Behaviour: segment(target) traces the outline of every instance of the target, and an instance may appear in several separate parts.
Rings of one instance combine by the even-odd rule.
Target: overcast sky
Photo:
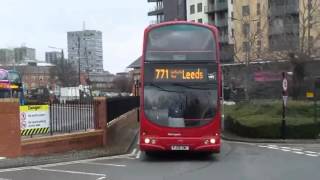
[[[146,15],[151,5],[147,3],[147,0],[0,0],[0,48],[10,48],[25,45],[36,49],[36,56],[38,60],[45,60],[45,51],[53,51],[47,46],[53,46],[63,48],[67,51],[67,32],[70,31],[82,30],[83,22],[85,20],[86,29],[103,31],[103,39],[104,69],[114,73],[124,71],[127,66],[141,54],[143,29],[148,25],[151,18]]]

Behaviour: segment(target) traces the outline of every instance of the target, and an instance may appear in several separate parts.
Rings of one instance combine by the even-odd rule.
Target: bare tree
[[[78,83],[78,77],[77,72],[73,65],[71,63],[67,62],[63,59],[57,61],[56,66],[55,68],[51,68],[50,72],[50,76],[52,81],[59,81],[62,86],[67,87],[76,86]]]
[[[120,92],[131,92],[132,90],[133,85],[133,81],[129,78],[125,76],[119,76],[115,78],[113,82],[115,88]]]

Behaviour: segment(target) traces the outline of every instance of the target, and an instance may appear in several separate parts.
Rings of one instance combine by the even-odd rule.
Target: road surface
[[[130,154],[71,162],[30,167],[26,167],[13,169],[4,169],[0,170],[0,180],[93,180],[152,180],[211,180],[215,179],[220,180],[289,180],[320,179],[320,145],[315,144],[305,145],[259,144],[228,142],[224,141],[221,154],[217,155],[208,156],[201,154],[171,153],[163,153],[148,157],[135,148]]]

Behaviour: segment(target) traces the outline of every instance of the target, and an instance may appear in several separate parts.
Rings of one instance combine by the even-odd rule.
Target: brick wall
[[[0,156],[5,157],[16,157],[20,155],[21,153],[21,148],[20,144],[21,144],[20,130],[19,109],[19,104],[17,100],[10,99],[11,102],[4,102],[1,99],[0,106]]]

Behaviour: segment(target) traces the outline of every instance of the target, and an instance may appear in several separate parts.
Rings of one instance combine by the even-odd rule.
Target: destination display
[[[145,65],[145,82],[199,82],[216,81],[217,79],[217,67],[213,65],[177,65],[169,64],[165,65],[151,64],[147,64],[149,65]]]
[[[154,80],[157,81],[167,81],[165,80],[174,81],[203,81],[207,79],[206,75],[207,75],[206,69],[201,68],[197,68],[189,69],[191,68],[186,69],[182,68],[172,68],[174,69],[166,68],[155,68],[154,71]]]

